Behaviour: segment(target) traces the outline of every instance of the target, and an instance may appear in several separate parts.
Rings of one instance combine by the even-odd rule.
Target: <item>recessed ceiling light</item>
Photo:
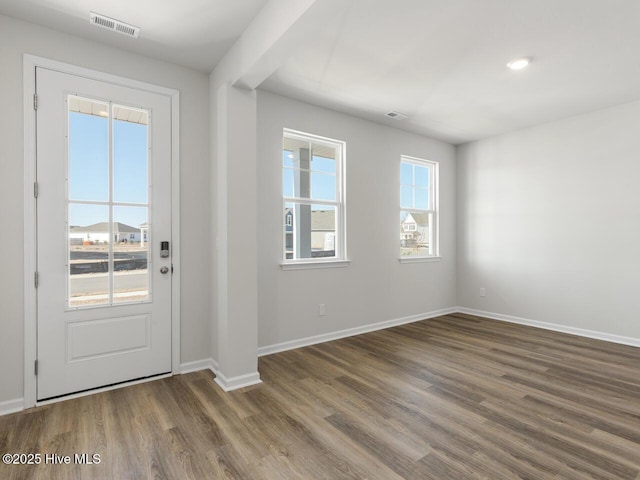
[[[513,60],[508,63],[507,62],[507,67],[511,69],[512,70],[520,70],[525,68],[531,63],[532,59],[531,57],[522,57]]]

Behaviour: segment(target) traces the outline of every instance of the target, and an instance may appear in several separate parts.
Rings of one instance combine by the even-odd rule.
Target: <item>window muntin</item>
[[[402,156],[400,166],[400,258],[434,257],[438,255],[437,187],[438,175],[438,163],[410,157]]]
[[[344,143],[334,140],[285,129],[283,135],[282,165],[283,193],[283,263],[308,262],[318,262],[345,259],[343,183],[343,169]]]

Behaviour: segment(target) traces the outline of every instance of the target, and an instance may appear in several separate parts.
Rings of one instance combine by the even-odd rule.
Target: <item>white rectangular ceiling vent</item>
[[[398,120],[402,120],[408,118],[408,116],[399,112],[395,111],[391,111],[387,113],[384,115],[390,118]]]
[[[97,26],[134,38],[138,38],[140,30],[140,28],[103,15],[92,12],[90,14],[90,23]]]

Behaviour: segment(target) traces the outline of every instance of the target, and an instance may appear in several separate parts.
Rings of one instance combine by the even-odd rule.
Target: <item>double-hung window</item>
[[[400,166],[400,206],[400,261],[412,258],[434,258],[438,256],[438,197],[437,193],[438,179],[438,163],[406,156],[402,156]]]
[[[343,172],[345,146],[343,142],[285,129],[283,135],[282,163],[283,183],[283,265],[299,263],[322,263],[346,260]]]

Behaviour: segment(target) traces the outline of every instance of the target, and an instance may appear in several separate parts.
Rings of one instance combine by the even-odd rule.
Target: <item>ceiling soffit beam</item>
[[[297,50],[313,39],[316,32],[336,19],[351,4],[350,0],[270,0],[254,19],[237,41],[218,64],[211,74],[211,84],[217,86],[228,82],[237,87],[249,90],[255,89],[274,72]]]

